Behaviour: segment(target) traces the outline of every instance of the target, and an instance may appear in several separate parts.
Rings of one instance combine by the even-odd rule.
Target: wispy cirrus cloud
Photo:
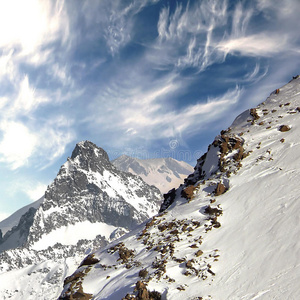
[[[193,67],[202,70],[214,62],[223,61],[223,54],[215,51],[214,42],[214,31],[224,25],[227,20],[227,1],[199,1],[192,4],[188,3],[185,8],[181,3],[177,5],[174,12],[171,12],[169,6],[161,10],[157,27],[158,31],[158,40],[154,47],[158,53],[163,49],[167,49],[167,55],[157,55],[154,51],[153,55],[149,54],[150,59],[159,65],[170,65],[180,69],[188,67]],[[160,57],[165,57],[165,59],[159,60]]]
[[[0,113],[1,120],[0,123],[0,131],[2,134],[2,138],[0,142],[0,161],[9,164],[13,170],[27,163],[29,158],[31,157],[35,150],[38,141],[37,136],[23,123],[25,122],[20,120],[25,116],[25,118],[29,118],[32,116],[32,112],[38,107],[40,103],[47,100],[36,95],[33,89],[29,85],[28,78],[26,75],[22,81],[15,83],[17,91],[10,94],[9,97],[2,97],[2,105]]]
[[[184,5],[179,3],[173,11],[167,6],[161,10],[157,26],[158,36],[157,42],[153,46],[153,51],[149,51],[148,58],[151,62],[155,63],[159,69],[168,69],[175,68],[179,71],[191,67],[203,73],[210,65],[224,62],[228,54],[245,57],[270,57],[284,52],[288,49],[295,52],[297,48],[295,37],[299,33],[293,33],[297,28],[287,31],[286,28],[293,28],[289,19],[292,14],[292,19],[298,14],[294,13],[300,10],[296,0],[287,0],[284,5],[276,5],[271,1],[257,1],[249,5],[238,1],[232,10],[227,1],[197,1]],[[271,17],[274,20],[281,20],[283,27],[275,22],[261,26],[255,24],[255,18],[260,14],[264,14],[267,23]]]
[[[107,51],[113,56],[117,55],[121,49],[127,45],[132,40],[134,33],[134,17],[145,7],[156,3],[160,0],[141,0],[125,1],[119,0],[113,1],[106,0],[102,1],[85,1],[82,7],[77,7],[78,11],[76,12],[77,16],[73,19],[81,20],[81,23],[75,26],[85,29],[79,34],[86,35],[81,37],[87,40],[92,40],[96,37],[97,39],[101,38],[105,42]],[[68,15],[72,18],[72,12]],[[76,32],[76,38],[79,35]],[[97,30],[94,29],[96,25]],[[82,25],[82,19],[84,22]]]
[[[136,142],[140,144],[155,142],[170,139],[177,135],[182,136],[189,137],[198,130],[207,122],[211,122],[217,120],[224,112],[233,108],[241,98],[242,90],[239,86],[229,90],[223,95],[199,98],[196,105],[193,100],[191,104],[181,105],[175,104],[180,94],[184,94],[188,89],[190,84],[189,80],[185,80],[178,75],[172,72],[163,77],[155,78],[155,74],[144,74],[143,68],[147,67],[147,63],[140,63],[135,66],[131,66],[131,70],[126,69],[126,71],[121,69],[118,79],[114,78],[112,82],[96,97],[90,107],[91,115],[86,121],[92,126],[96,126],[103,136],[115,134],[117,139],[111,138],[109,147],[122,147],[129,144],[133,145]],[[138,68],[141,73],[138,73]],[[120,75],[123,74],[124,78]]]
[[[0,57],[0,63],[3,67],[0,76],[0,81],[2,84],[2,94],[0,106],[0,132],[1,136],[0,141],[0,161],[10,166],[11,169],[16,169],[22,166],[28,165],[29,161],[38,157],[45,161],[52,161],[64,152],[66,146],[74,137],[70,129],[70,125],[62,125],[57,122],[58,114],[49,120],[44,120],[42,115],[37,112],[48,107],[49,108],[59,102],[60,97],[57,98],[57,93],[49,92],[35,87],[30,80],[28,75],[24,75],[20,69],[20,63],[18,55],[15,58],[13,49]],[[54,71],[53,75],[59,76]],[[65,77],[60,80],[66,81]]]
[[[282,52],[287,46],[289,42],[287,34],[283,35],[283,36],[277,32],[273,32],[270,28],[266,27],[263,31],[257,32],[249,25],[251,20],[258,13],[253,6],[249,8],[243,6],[240,1],[235,7],[232,18],[232,25],[231,32],[224,35],[223,39],[216,43],[216,49],[226,55],[231,54],[246,56],[260,57],[267,57]]]
[[[163,104],[157,107],[157,111],[150,111],[140,117],[143,110],[136,110],[136,107],[128,108],[127,113],[124,117],[121,125],[130,127],[140,139],[149,140],[159,140],[168,139],[174,137],[174,132],[180,133],[181,136],[188,138],[197,132],[201,131],[201,129],[206,123],[218,120],[224,113],[224,112],[234,108],[234,105],[239,101],[242,92],[238,86],[235,89],[227,91],[224,95],[218,97],[214,97],[206,99],[199,99],[198,103],[189,105],[184,109],[171,110],[167,112],[158,113],[163,110],[162,109]]]
[[[43,163],[50,162],[64,153],[66,145],[74,139],[74,134],[71,129],[72,119],[68,117],[67,118],[56,114],[48,120],[37,112],[43,108],[46,109],[55,104],[54,100],[43,92],[32,87],[26,75],[16,86],[17,91],[1,98],[0,123],[0,131],[1,135],[0,144],[0,161],[10,166],[11,169],[16,169],[22,166],[28,165],[29,161],[40,159]]]
[[[39,99],[35,101],[33,96],[33,92],[26,89],[24,93],[21,89],[19,96],[13,101],[6,101],[5,110],[2,109],[0,113],[1,120],[0,125],[0,131],[2,135],[0,142],[0,161],[8,165],[13,170],[26,165],[31,161],[35,160],[37,166],[41,163],[43,167],[48,163],[50,163],[64,153],[66,145],[74,139],[74,133],[71,128],[73,120],[64,116],[53,116],[49,121],[34,115],[34,110],[39,108],[40,103]],[[28,101],[23,103],[23,98]]]
[[[230,38],[225,40],[221,42],[217,45],[217,49],[222,52],[226,55],[230,53],[233,54],[238,54],[246,56],[251,56],[255,57],[259,56],[268,57],[278,53],[282,52],[285,47],[289,44],[287,37],[275,35],[271,36],[264,33],[262,34],[256,34],[248,36],[243,36],[235,38]]]
[[[299,2],[296,0],[277,1],[263,0],[261,1],[255,1],[252,6],[239,3],[235,6],[232,21],[232,31],[226,35],[216,46],[218,50],[223,52],[227,55],[229,53],[234,55],[258,57],[269,57],[290,51],[291,53],[298,49],[297,44],[299,41],[298,29],[294,25],[300,12]],[[255,23],[258,16],[263,16],[265,23]]]

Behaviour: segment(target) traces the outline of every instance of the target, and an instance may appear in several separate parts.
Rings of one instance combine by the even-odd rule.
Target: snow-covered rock
[[[13,227],[18,225],[20,221],[20,218],[32,207],[35,209],[37,209],[40,205],[44,199],[44,197],[41,197],[40,199],[23,207],[5,219],[0,222],[0,229],[3,235],[8,231],[12,229]]]
[[[193,171],[193,167],[187,163],[183,161],[178,161],[170,157],[166,158],[144,159],[140,159],[134,158],[124,155],[123,155],[111,162],[119,169],[123,171],[132,173],[132,174],[140,176],[144,181],[150,185],[153,185],[160,189],[162,194],[166,193],[173,188],[177,187],[182,184],[187,175],[191,174]]]
[[[130,233],[105,247],[89,254],[74,274],[66,278],[64,289],[59,299],[103,299],[107,300],[126,299],[184,299],[188,300],[205,299],[239,300],[262,299],[299,299],[300,249],[300,242],[298,181],[300,177],[300,78],[296,77],[286,85],[270,95],[266,101],[254,109],[248,110],[240,115],[227,130],[221,132],[209,147],[207,153],[198,160],[195,170],[177,190],[172,190],[166,195],[160,213]],[[281,131],[284,124],[288,130]]]
[[[77,144],[71,156],[61,168],[53,183],[48,187],[43,199],[35,206],[31,206],[20,218],[18,213],[14,220],[19,218],[19,223],[6,231],[0,242],[0,293],[3,299],[54,299],[58,297],[64,278],[75,270],[75,266],[93,249],[105,246],[109,242],[119,237],[158,212],[162,198],[158,189],[145,183],[140,177],[120,171],[110,163],[107,153],[88,140]],[[18,283],[5,279],[10,278],[18,273]],[[26,284],[29,280],[32,286]]]

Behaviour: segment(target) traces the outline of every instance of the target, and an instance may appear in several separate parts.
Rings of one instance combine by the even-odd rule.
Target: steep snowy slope
[[[64,277],[74,270],[83,257],[93,249],[100,247],[117,238],[148,218],[158,212],[161,201],[161,195],[158,189],[145,183],[140,177],[117,170],[110,162],[106,152],[89,141],[77,143],[71,157],[61,168],[53,183],[48,187],[43,200],[38,207],[31,207],[20,219],[19,223],[6,233],[0,242],[0,295],[5,299],[54,299],[58,297]],[[14,276],[18,276],[18,281],[10,281]]]
[[[139,176],[146,182],[150,185],[153,185],[160,189],[162,194],[167,193],[171,189],[177,187],[182,184],[187,175],[191,174],[193,171],[193,167],[185,162],[183,161],[178,161],[172,158],[143,159],[139,159],[130,157],[125,155],[123,155],[111,162],[120,170],[134,174]]]
[[[66,279],[64,289],[60,299],[79,299],[83,297],[90,299],[114,300],[121,299],[216,299],[221,300],[288,299],[299,300],[300,250],[300,227],[298,185],[300,173],[300,80],[298,77],[285,86],[273,92],[267,100],[255,109],[248,110],[236,118],[231,127],[221,133],[208,148],[208,152],[199,159],[194,172],[179,189],[171,191],[166,195],[160,214],[154,217],[134,231],[108,246],[89,255],[74,274]]]
[[[32,207],[35,209],[37,209],[43,201],[44,197],[41,197],[40,199],[30,204],[23,207],[5,219],[0,222],[0,230],[1,230],[3,235],[8,231],[12,229],[13,227],[18,225],[19,222],[21,217]]]

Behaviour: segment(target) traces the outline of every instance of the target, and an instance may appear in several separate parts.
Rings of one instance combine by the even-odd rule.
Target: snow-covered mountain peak
[[[22,282],[27,282],[29,277],[33,272],[25,269],[35,270],[34,278],[39,284],[33,293],[25,284],[22,290],[10,283],[1,279],[0,294],[15,299],[54,299],[58,297],[60,287],[65,276],[73,271],[84,255],[94,249],[98,248],[119,237],[158,212],[162,197],[158,189],[145,183],[140,177],[120,171],[110,163],[106,152],[91,142],[85,141],[77,144],[72,155],[60,169],[57,176],[47,189],[44,198],[37,207],[31,207],[20,217],[18,225],[7,231],[0,241],[0,276],[8,276],[9,271],[16,272],[19,268],[22,275]]]
[[[106,163],[106,165],[109,161],[109,158],[107,153],[101,148],[97,146],[93,143],[89,141],[82,141],[78,143],[77,143],[72,153],[71,158],[72,160],[76,160],[80,163],[94,161],[92,162]],[[83,165],[84,168],[87,165]],[[93,165],[90,166],[93,167]]]
[[[186,176],[193,172],[193,167],[185,162],[176,160],[170,157],[165,158],[143,159],[133,158],[126,155],[123,155],[111,162],[119,169],[123,171],[132,173],[139,176],[146,182],[151,185],[153,185],[160,189],[161,193],[167,193],[171,189],[179,186],[183,181]]]
[[[49,219],[60,227],[65,225],[67,219],[70,224],[87,221],[94,223],[100,221],[117,227],[120,226],[128,229],[133,227],[155,213],[160,202],[161,198],[159,191],[154,187],[150,187],[139,177],[132,175],[125,174],[110,163],[107,153],[103,149],[88,141],[84,141],[77,144],[71,156],[61,168],[56,179],[48,188],[45,194],[45,199],[37,215],[41,214],[40,221],[44,223]],[[65,210],[70,212],[62,220],[58,221],[56,215],[61,215],[61,210],[65,216]],[[37,226],[44,228],[46,224],[39,223]],[[70,204],[71,204],[74,210],[70,211]]]
[[[108,155],[105,150],[99,147],[93,143],[89,141],[84,141],[77,143],[74,149],[70,158],[68,158],[66,163],[62,166],[59,172],[59,175],[64,176],[68,176],[70,171],[74,171],[74,168],[79,168],[83,171],[89,172],[90,171],[103,173],[104,169],[111,168],[111,164],[110,164]]]

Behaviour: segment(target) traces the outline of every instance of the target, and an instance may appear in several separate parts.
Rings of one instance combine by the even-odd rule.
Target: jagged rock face
[[[222,131],[220,135],[216,137],[212,144],[208,145],[208,151],[198,159],[193,173],[186,178],[184,182],[177,190],[173,189],[164,195],[164,201],[161,206],[160,211],[161,213],[174,203],[175,199],[181,196],[187,199],[191,199],[192,195],[191,192],[195,189],[194,185],[200,181],[204,181],[219,172],[226,173],[226,177],[229,177],[232,172],[235,172],[240,165],[240,161],[248,155],[244,150],[243,146],[244,142],[243,138],[235,134],[231,133],[229,128],[227,131]],[[226,190],[226,186],[220,182],[219,187],[216,191],[216,195],[222,193]]]
[[[86,221],[93,223],[100,222],[119,227],[130,229],[148,218],[157,212],[161,200],[161,196],[159,190],[152,186],[147,185],[141,178],[118,170],[109,162],[109,158],[106,152],[89,141],[85,141],[77,144],[71,156],[61,168],[53,183],[49,186],[45,194],[44,201],[36,211],[32,210],[22,217],[21,223],[6,234],[2,240],[2,244],[14,235],[18,235],[16,246],[22,246],[26,245],[28,247],[38,241],[42,236],[62,227]],[[10,249],[4,247],[2,250]]]
[[[35,212],[36,214],[36,209],[32,207],[20,218],[19,224],[5,234],[3,238],[0,239],[0,252],[3,251],[7,250],[11,248],[11,243],[5,243],[10,240],[14,240],[13,248],[19,247],[24,245],[26,242],[26,238],[28,235],[31,227],[33,223]]]
[[[160,201],[160,193],[155,187],[151,187],[146,184],[139,178],[130,174],[125,174],[114,167],[109,161],[108,155],[105,151],[89,141],[85,141],[77,144],[71,156],[68,160],[61,168],[55,180],[48,188],[45,194],[45,200],[35,215],[35,219],[30,231],[28,242],[33,243],[39,239],[41,235],[52,231],[54,227],[58,228],[70,224],[74,224],[79,222],[88,221],[92,223],[101,222],[115,226],[130,229],[145,220],[151,215],[155,214]]]

